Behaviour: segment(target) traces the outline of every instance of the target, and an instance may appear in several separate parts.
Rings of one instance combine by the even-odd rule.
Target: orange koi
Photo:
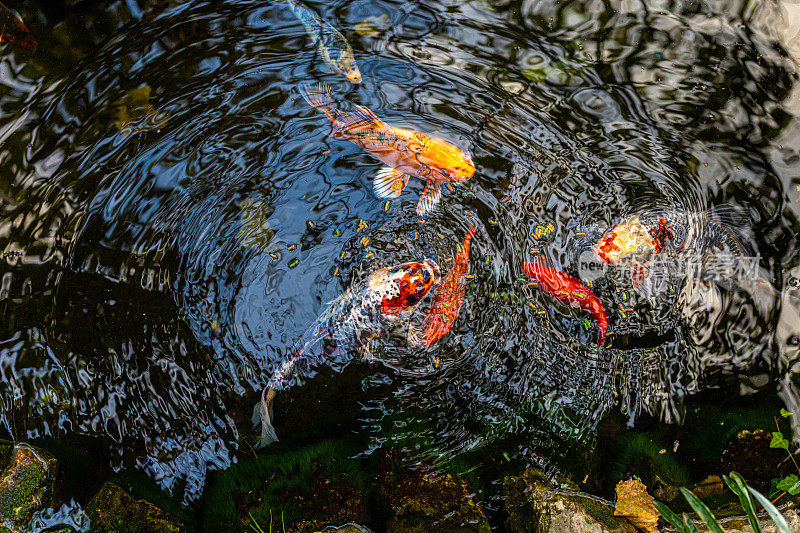
[[[385,123],[366,107],[356,106],[354,113],[336,109],[329,87],[321,86],[316,88],[303,87],[301,92],[310,105],[326,115],[333,125],[331,135],[336,138],[342,138],[354,143],[387,165],[378,172],[374,180],[374,189],[377,197],[389,199],[399,196],[405,188],[411,175],[427,181],[417,206],[417,213],[421,215],[431,210],[441,199],[441,183],[466,181],[475,173],[475,166],[468,154],[447,141],[417,131],[391,126]]]
[[[530,278],[539,282],[539,289],[550,297],[574,307],[578,307],[589,312],[597,324],[598,332],[597,346],[602,346],[605,339],[608,321],[608,315],[603,304],[595,294],[578,279],[564,272],[546,265],[538,258],[530,262],[523,263],[522,269]]]
[[[465,235],[461,248],[454,261],[452,269],[443,279],[434,299],[433,303],[424,320],[425,330],[419,343],[424,347],[428,347],[446,335],[451,331],[464,300],[466,284],[466,276],[470,265],[469,256],[470,242],[476,231],[476,226],[474,223]]]
[[[36,51],[37,43],[33,36],[24,24],[20,16],[13,10],[0,3],[0,43],[6,42],[19,47],[27,51]]]

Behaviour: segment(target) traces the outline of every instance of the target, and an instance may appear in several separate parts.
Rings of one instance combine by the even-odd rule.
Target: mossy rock
[[[118,486],[112,483],[105,483],[100,490],[88,504],[86,511],[91,521],[91,533],[133,533],[137,532],[160,533],[176,533],[184,531],[183,525],[169,514],[161,510],[151,503],[144,500],[136,500]]]
[[[387,533],[403,532],[408,533],[420,533],[434,531],[443,533],[454,532],[468,532],[489,533],[490,529],[486,516],[480,506],[476,503],[466,482],[450,474],[439,472],[427,467],[412,469],[402,467],[393,452],[384,452],[382,457],[378,460],[378,480],[381,494],[390,509],[390,517],[387,526]]]
[[[574,485],[562,480],[563,489],[557,489],[541,471],[531,468],[519,475],[506,477],[503,483],[507,516],[506,529],[511,533],[524,533],[545,532],[556,533],[567,532],[578,533],[582,532],[605,533],[633,533],[637,530],[625,520],[613,515],[613,508],[574,490]]]
[[[48,453],[34,448],[26,444],[15,444],[9,441],[0,441],[0,458],[3,462],[3,469],[0,475],[0,518],[2,525],[10,531],[19,531],[23,529],[37,510],[51,506],[53,502],[54,485],[58,466],[57,460]]]

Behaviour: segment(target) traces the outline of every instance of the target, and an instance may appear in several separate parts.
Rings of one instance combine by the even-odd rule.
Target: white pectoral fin
[[[410,176],[387,166],[378,171],[374,179],[374,186],[375,194],[380,198],[390,199],[398,197],[402,192],[406,186]]]
[[[419,215],[423,215],[429,212],[439,203],[442,194],[440,185],[438,183],[428,180],[420,197],[417,207],[417,212]]]

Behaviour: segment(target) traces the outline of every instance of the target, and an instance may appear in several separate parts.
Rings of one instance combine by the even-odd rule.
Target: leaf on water
[[[160,129],[167,121],[169,115],[160,113],[154,108],[150,102],[151,87],[146,84],[130,90],[124,96],[113,103],[112,107],[115,113],[114,125],[122,133],[127,134]]]
[[[782,448],[788,451],[790,442],[786,439],[785,439],[781,432],[777,431],[772,433],[772,439],[770,443],[770,448]]]
[[[658,533],[656,525],[660,516],[659,512],[654,504],[654,498],[647,493],[646,488],[640,481],[633,479],[619,482],[616,487],[617,499],[614,511],[614,515],[624,517],[636,527],[648,533]]]
[[[389,28],[390,20],[389,16],[386,13],[379,16],[373,16],[366,18],[363,22],[359,23],[354,26],[355,31],[360,35],[373,38],[378,36]]]

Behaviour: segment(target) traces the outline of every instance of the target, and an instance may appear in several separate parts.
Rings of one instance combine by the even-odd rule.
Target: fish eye
[[[423,269],[422,272],[422,276],[423,284],[425,285],[429,284],[432,278],[432,276],[431,272],[427,269]]]

